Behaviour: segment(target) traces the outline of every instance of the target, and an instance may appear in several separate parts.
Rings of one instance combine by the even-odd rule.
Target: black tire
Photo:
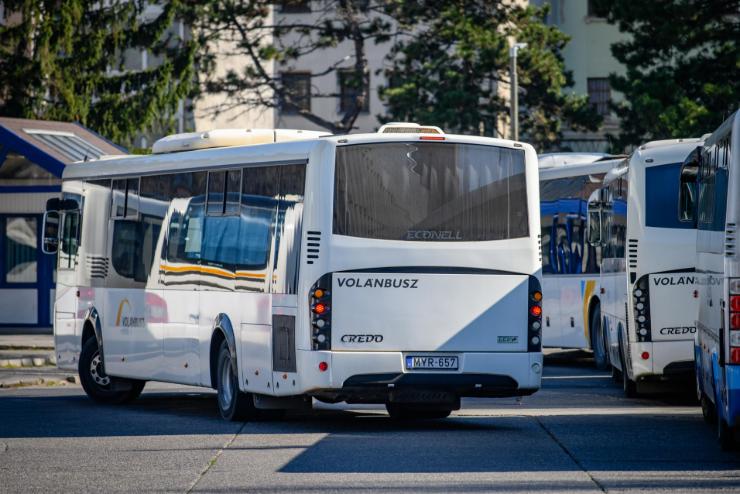
[[[99,351],[97,340],[90,337],[83,345],[78,365],[78,372],[83,389],[90,398],[97,402],[107,404],[120,404],[134,400],[140,395],[144,388],[146,381],[109,376],[105,372],[104,363]]]
[[[452,410],[448,409],[425,408],[400,404],[388,403],[386,406],[387,411],[391,418],[395,420],[427,420],[442,419],[446,418],[451,414]]]
[[[252,394],[239,391],[238,375],[234,373],[232,365],[232,356],[226,341],[223,341],[218,354],[216,379],[217,383],[217,402],[220,414],[225,419],[231,421],[241,421],[254,420],[258,415],[258,411],[254,404],[254,399]]]
[[[635,382],[629,378],[624,357],[624,353],[622,349],[621,338],[620,339],[620,361],[622,369],[621,371],[622,381],[622,386],[624,394],[627,398],[634,398],[638,396],[637,390],[637,386]]]
[[[613,382],[616,383],[621,383],[622,378],[622,374],[612,363],[611,368],[611,377]]]
[[[715,424],[717,420],[717,413],[715,409],[714,405],[706,394],[702,392],[700,400],[701,407],[704,420],[709,424]]]
[[[597,304],[592,312],[589,324],[589,327],[591,339],[591,345],[593,353],[594,361],[596,368],[600,370],[607,370],[609,363],[606,342],[600,311],[600,306]]]
[[[719,409],[716,414],[717,430],[717,436],[720,446],[723,451],[733,451],[737,450],[737,443],[734,436],[734,431],[727,423],[721,415]]]

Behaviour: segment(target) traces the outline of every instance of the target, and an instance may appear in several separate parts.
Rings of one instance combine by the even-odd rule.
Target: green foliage
[[[565,94],[562,90],[573,84],[570,73],[565,71],[561,53],[568,40],[566,35],[543,22],[548,10],[521,6],[506,2],[492,2],[485,0],[455,0],[442,4],[429,0],[406,2],[399,0],[388,5],[388,12],[399,21],[401,28],[408,35],[401,35],[388,56],[389,67],[384,71],[389,84],[381,89],[381,96],[387,105],[387,114],[380,117],[384,120],[406,120],[438,125],[450,131],[489,135],[494,135],[508,114],[509,70],[509,47],[511,38],[529,45],[518,53],[518,66],[521,137],[541,150],[552,149],[560,139],[563,124],[578,130],[598,128],[601,119],[588,105],[586,98]]]
[[[666,0],[639,2],[628,0],[598,0],[597,8],[610,22],[618,25],[620,30],[630,35],[630,39],[612,45],[612,54],[628,68],[624,75],[611,74],[612,88],[624,94],[624,102],[614,109],[621,120],[621,132],[614,144],[616,151],[654,139],[700,136],[715,129],[730,114],[737,109],[740,95],[740,0]]]
[[[196,44],[167,34],[175,19],[192,14],[192,8],[176,0],[155,3],[133,0],[104,2],[89,0],[10,0],[3,2],[6,24],[0,26],[0,115],[16,117],[76,121],[93,129],[113,141],[128,144],[137,133],[152,127],[170,127],[179,101],[191,95],[194,91]],[[160,59],[161,63],[145,70],[124,71],[124,55],[138,54],[141,49],[149,49],[150,57]]]

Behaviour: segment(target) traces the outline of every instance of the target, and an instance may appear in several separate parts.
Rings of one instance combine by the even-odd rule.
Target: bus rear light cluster
[[[650,320],[649,285],[649,278],[646,274],[638,280],[634,287],[633,294],[635,325],[635,331],[639,342],[647,342],[652,341]]]
[[[541,285],[538,279],[533,276],[529,276],[528,318],[528,352],[542,352],[542,339],[541,335],[542,321],[542,294]]]
[[[310,291],[309,298],[310,315],[311,322],[312,348],[315,350],[329,350],[331,347],[331,274],[326,274],[315,283]]]
[[[729,363],[734,364],[740,364],[740,277],[729,280],[730,295],[729,293],[729,315],[730,323],[729,340],[730,346],[729,359]]]

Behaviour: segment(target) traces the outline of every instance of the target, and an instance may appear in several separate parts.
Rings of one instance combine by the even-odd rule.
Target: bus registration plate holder
[[[459,366],[458,356],[422,355],[409,355],[405,357],[406,370],[439,370],[443,371],[450,370],[458,370]]]

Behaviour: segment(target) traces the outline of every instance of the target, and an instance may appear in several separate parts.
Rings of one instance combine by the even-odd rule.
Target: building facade
[[[570,89],[574,94],[587,95],[592,106],[605,119],[599,131],[582,133],[570,131],[564,132],[563,149],[579,152],[606,152],[609,148],[607,134],[616,134],[619,129],[619,121],[609,108],[609,102],[620,102],[622,95],[611,90],[608,77],[612,73],[623,74],[626,70],[611,54],[611,45],[626,38],[625,34],[620,32],[617,26],[609,23],[603,18],[597,17],[592,0],[532,0],[532,4],[539,6],[547,3],[550,8],[548,23],[557,27],[571,38],[563,51],[563,55],[566,69],[572,72],[574,86]]]
[[[604,125],[596,132],[581,133],[565,130],[563,148],[567,150],[590,152],[605,152],[609,146],[606,134],[618,132],[618,121],[609,109],[609,100],[619,101],[621,96],[611,90],[608,79],[609,73],[623,73],[623,68],[611,54],[611,44],[624,38],[617,27],[594,15],[592,2],[588,0],[531,0],[532,4],[540,6],[546,3],[550,5],[549,23],[556,26],[572,38],[563,53],[566,69],[572,71],[575,85],[569,90],[576,94],[587,95],[592,105],[604,118]],[[284,67],[269,63],[266,68],[282,77],[282,81],[297,89],[301,95],[300,103],[322,118],[335,121],[340,119],[354,90],[346,85],[342,69],[349,69],[353,63],[353,47],[349,41],[337,46],[312,52]],[[197,131],[226,127],[298,128],[316,130],[325,130],[301,116],[280,106],[255,110],[231,109],[214,117],[212,109],[224,102],[226,95],[212,94],[204,96],[196,102],[194,110],[194,124]],[[377,117],[385,113],[384,105],[378,94],[378,88],[386,83],[381,70],[392,43],[388,42],[379,44],[367,43],[366,56],[369,68],[368,80],[370,98],[357,119],[355,132],[372,132],[382,124]],[[273,25],[297,21],[315,22],[323,11],[319,2],[307,0],[276,2],[266,23]],[[245,56],[231,55],[233,46],[218,46],[214,51],[220,54],[216,69],[224,73],[228,68],[248,65],[249,61]],[[509,136],[508,115],[502,115],[498,130],[505,137]],[[502,83],[497,91],[504,100],[509,99],[509,86]],[[338,70],[310,78],[311,74],[321,73],[334,64]],[[274,42],[288,44],[295,40],[285,38]]]

